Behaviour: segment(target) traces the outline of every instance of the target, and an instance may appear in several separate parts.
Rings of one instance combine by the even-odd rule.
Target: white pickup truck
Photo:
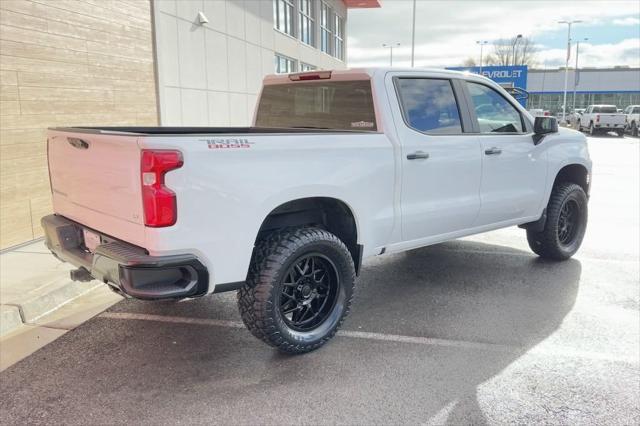
[[[580,116],[577,129],[581,131],[587,130],[591,136],[600,132],[604,133],[609,132],[616,132],[619,137],[623,137],[626,122],[624,113],[618,112],[616,105],[589,105],[585,111]]]
[[[624,109],[625,119],[625,130],[633,136],[638,137],[638,129],[640,126],[640,105],[631,105]]]
[[[319,347],[333,336],[351,308],[355,279],[365,258],[413,249],[461,237],[515,225],[525,228],[530,248],[542,258],[565,260],[577,251],[585,234],[591,167],[585,136],[577,131],[558,128],[555,117],[533,117],[500,86],[481,76],[441,70],[358,69],[338,71],[318,71],[266,77],[251,128],[112,127],[55,128],[48,131],[48,157],[55,214],[42,218],[47,246],[58,258],[79,267],[71,273],[75,280],[101,280],[123,295],[144,299],[190,298],[237,289],[241,319],[255,336],[287,353],[303,353]]]

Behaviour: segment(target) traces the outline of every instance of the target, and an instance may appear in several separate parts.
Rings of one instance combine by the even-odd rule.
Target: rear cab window
[[[595,111],[595,108],[594,111],[595,112],[612,114],[613,113],[617,113],[617,108],[614,106],[600,106],[602,107],[598,107],[598,111]]]
[[[255,123],[257,127],[326,129],[337,130],[364,131],[377,131],[377,126],[370,80],[337,81],[319,80],[310,82],[272,84],[264,86],[257,110]]]

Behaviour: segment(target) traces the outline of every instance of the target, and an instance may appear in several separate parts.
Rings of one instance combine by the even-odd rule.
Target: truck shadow
[[[442,339],[457,345],[414,344],[340,336],[320,350],[303,356],[285,356],[263,345],[243,329],[205,326],[196,324],[96,318],[2,373],[2,411],[25,420],[47,418],[54,423],[64,423],[93,412],[97,423],[122,423],[143,421],[152,424],[172,422],[199,423],[219,418],[235,424],[293,423],[301,405],[305,407],[305,423],[422,423],[436,416],[439,424],[486,424],[476,389],[496,376],[556,330],[574,305],[581,275],[580,261],[546,262],[523,250],[469,241],[456,241],[403,253],[368,260],[359,279],[354,309],[344,326],[345,331],[364,331],[387,337],[397,335]],[[180,303],[153,303],[127,300],[113,307],[110,311],[238,321],[234,294],[223,294]],[[483,346],[496,345],[507,350],[485,350]]]
[[[468,241],[454,241],[404,253],[374,259],[367,264],[360,279],[359,297],[348,327],[387,333],[427,337],[463,343],[498,345],[509,349],[503,352],[479,351],[473,356],[452,354],[447,360],[437,362],[437,372],[425,370],[414,386],[423,388],[427,400],[433,399],[433,393],[439,394],[438,405],[426,407],[430,417],[444,411],[444,418],[436,419],[439,424],[482,424],[486,422],[476,396],[478,386],[496,376],[515,361],[557,330],[574,305],[578,291],[581,273],[581,263],[574,259],[563,262],[545,261],[528,252],[507,247]]]

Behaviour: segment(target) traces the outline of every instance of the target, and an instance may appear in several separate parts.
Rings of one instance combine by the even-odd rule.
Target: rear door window
[[[256,127],[323,129],[344,130],[377,131],[377,126],[370,81],[366,80],[336,82],[319,80],[310,82],[270,85],[264,85],[257,112],[256,119]]]
[[[462,126],[458,107],[452,86],[451,81],[446,79],[416,78],[403,78],[396,79],[395,83],[399,98],[404,119],[408,126],[416,130],[430,134],[462,134]]]

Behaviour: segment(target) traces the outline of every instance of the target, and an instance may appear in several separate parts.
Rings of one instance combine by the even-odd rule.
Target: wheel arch
[[[314,196],[294,199],[281,203],[270,211],[263,220],[256,236],[256,242],[270,231],[286,227],[299,226],[320,226],[337,236],[347,247],[353,259],[357,274],[359,274],[363,253],[363,246],[358,243],[359,234],[357,220],[352,208],[344,201],[338,198],[327,196]]]
[[[560,182],[569,182],[577,184],[582,187],[586,194],[589,195],[590,189],[590,178],[589,171],[585,165],[578,163],[572,163],[563,166],[556,173],[552,188],[556,186]]]

